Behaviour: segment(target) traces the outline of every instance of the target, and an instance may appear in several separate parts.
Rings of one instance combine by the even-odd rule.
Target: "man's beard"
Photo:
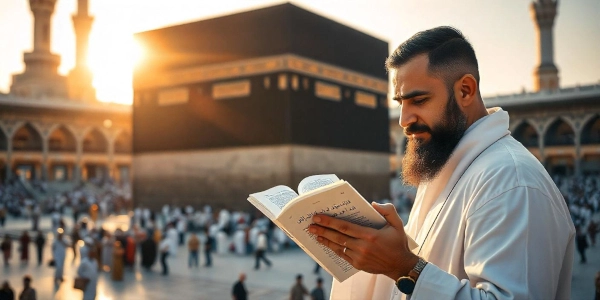
[[[467,128],[467,122],[466,117],[460,110],[453,94],[451,93],[447,103],[443,120],[434,125],[432,129],[426,125],[413,123],[404,130],[407,137],[413,133],[427,132],[431,135],[428,141],[412,138],[408,138],[408,143],[402,163],[402,175],[404,183],[413,186],[417,186],[422,182],[430,181],[437,176],[452,154]]]

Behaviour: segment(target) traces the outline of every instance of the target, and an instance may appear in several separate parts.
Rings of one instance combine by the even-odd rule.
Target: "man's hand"
[[[396,281],[400,276],[406,276],[409,272],[418,262],[418,257],[410,251],[402,221],[396,212],[395,207],[391,204],[382,205],[372,202],[373,207],[386,219],[387,223],[382,229],[375,229],[354,224],[349,222],[324,215],[317,215],[313,217],[314,224],[310,225],[309,232],[316,235],[319,242],[331,249],[357,269],[374,274],[383,274]]]

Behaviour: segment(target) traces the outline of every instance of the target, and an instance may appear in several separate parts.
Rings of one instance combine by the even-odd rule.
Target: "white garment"
[[[218,254],[226,254],[229,250],[229,245],[230,245],[227,234],[222,231],[218,231],[216,235],[216,239],[217,245],[216,249]]]
[[[258,250],[266,250],[267,248],[267,238],[265,233],[261,232],[258,234],[256,246],[257,251]]]
[[[489,109],[490,114],[471,126],[436,179],[426,184],[421,184],[405,231],[423,247],[419,255],[429,262],[419,277],[411,299],[570,299],[575,230],[561,194],[543,167],[533,155],[508,133],[508,114],[500,108]],[[396,288],[393,280],[385,276],[360,272],[342,283],[334,281],[331,299],[399,299],[405,297]],[[441,212],[443,202],[457,183]],[[458,181],[461,173],[468,167],[462,179]]]
[[[96,295],[97,284],[98,278],[98,266],[96,261],[92,260],[88,257],[84,257],[81,261],[77,271],[77,276],[80,277],[87,278],[90,280],[86,286],[83,295],[83,300],[91,300],[95,299]]]
[[[236,231],[233,238],[235,247],[235,250],[236,254],[241,255],[245,255],[246,253],[245,233],[244,230],[236,230]]]
[[[53,258],[55,262],[55,278],[62,278],[63,276],[65,256],[66,256],[66,250],[67,246],[63,240],[55,240],[53,243],[52,248]]]
[[[169,254],[174,257],[176,256],[178,248],[178,233],[176,229],[175,228],[171,228],[167,230],[167,239],[170,243],[169,248]]]

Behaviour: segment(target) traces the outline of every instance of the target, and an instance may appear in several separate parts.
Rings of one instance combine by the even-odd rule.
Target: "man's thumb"
[[[404,226],[401,219],[397,213],[396,209],[394,205],[390,203],[384,204],[380,204],[372,201],[372,205],[376,211],[380,213],[386,220],[390,225],[396,228],[400,228]]]

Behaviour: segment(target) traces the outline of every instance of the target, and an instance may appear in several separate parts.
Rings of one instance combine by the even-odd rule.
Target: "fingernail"
[[[325,239],[324,238],[319,236],[318,238],[317,236],[317,241],[321,242]]]
[[[312,233],[316,233],[317,231],[315,228],[311,227],[309,227],[309,232]]]
[[[314,218],[313,216],[313,221],[317,223],[321,222],[321,218],[319,216],[315,216]]]

